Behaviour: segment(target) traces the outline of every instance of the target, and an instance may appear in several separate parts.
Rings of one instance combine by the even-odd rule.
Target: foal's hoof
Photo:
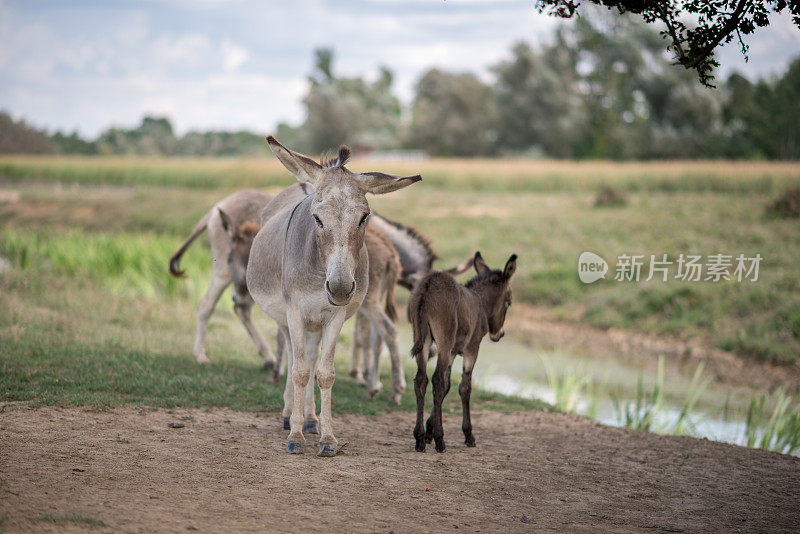
[[[319,442],[319,449],[317,455],[321,457],[331,457],[335,456],[337,451],[335,444],[326,442]]]
[[[303,454],[303,442],[296,440],[288,440],[286,448],[286,452],[292,454]]]
[[[443,439],[441,440],[436,440],[435,449],[437,452],[441,453],[445,452],[446,447]]]
[[[305,421],[302,430],[303,434],[319,434],[318,421],[314,420]]]
[[[415,450],[418,452],[425,452],[426,446],[425,441],[423,440],[417,440],[415,446]]]
[[[368,398],[373,399],[377,397],[381,390],[381,388],[377,388],[379,389],[368,389],[367,394]]]
[[[283,429],[286,430],[291,430],[290,420],[288,417],[284,417],[283,420]]]
[[[263,371],[268,372],[274,371],[276,366],[276,363],[271,361],[266,360],[263,362],[262,369]]]
[[[474,439],[474,438],[471,440],[465,440],[465,443],[467,447],[476,447],[476,443]]]
[[[392,404],[400,406],[402,399],[402,393],[394,393],[392,396],[391,400]]]

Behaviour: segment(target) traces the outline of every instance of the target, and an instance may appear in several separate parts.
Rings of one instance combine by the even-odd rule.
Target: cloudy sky
[[[328,45],[336,49],[336,73],[375,76],[379,65],[388,65],[395,73],[397,93],[407,102],[415,81],[428,68],[437,66],[452,70],[471,70],[487,77],[487,67],[507,55],[511,44],[522,39],[535,43],[548,37],[558,22],[535,12],[533,0],[273,0],[265,1],[225,0],[0,0],[0,108],[43,128],[75,130],[92,137],[110,125],[134,126],[145,113],[168,115],[180,133],[193,128],[247,129],[270,132],[279,121],[298,122],[304,117],[300,103],[315,48]],[[748,64],[731,45],[722,51],[723,74],[735,68],[752,77],[783,72],[791,58],[800,54],[800,32],[787,16],[774,18],[772,26],[750,38],[751,52]]]

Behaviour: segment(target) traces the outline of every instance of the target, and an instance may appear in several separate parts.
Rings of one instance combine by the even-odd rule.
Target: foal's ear
[[[234,226],[230,218],[227,213],[225,213],[221,208],[217,208],[220,216],[223,228],[231,237],[234,232]]]
[[[491,269],[482,257],[478,250],[475,254],[473,261],[474,267],[479,275],[484,275],[490,273]]]
[[[421,175],[403,177],[377,172],[369,172],[356,175],[365,191],[374,194],[385,194],[406,187],[422,180]]]
[[[506,263],[503,274],[504,279],[509,280],[514,273],[516,269],[516,265],[517,255],[513,254]]]
[[[316,186],[316,182],[321,174],[322,166],[309,157],[289,149],[278,142],[271,134],[266,140],[270,148],[285,168],[301,182],[309,182]]]

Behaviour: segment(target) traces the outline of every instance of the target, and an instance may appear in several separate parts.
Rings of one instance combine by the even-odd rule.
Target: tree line
[[[799,159],[800,147],[800,56],[792,62],[784,76],[753,81],[734,73],[715,89],[700,84],[695,73],[673,67],[658,33],[643,22],[627,17],[596,14],[558,28],[549,41],[535,48],[524,42],[516,44],[505,59],[492,66],[490,82],[470,72],[460,73],[436,68],[425,72],[414,87],[414,97],[409,106],[403,106],[393,90],[393,72],[383,67],[375,78],[337,76],[333,50],[317,49],[307,91],[303,101],[307,117],[300,125],[279,124],[276,134],[288,144],[314,154],[330,149],[332,143],[344,143],[361,150],[421,149],[433,156],[458,157],[528,156],[532,157],[633,159],[686,158]],[[218,156],[264,154],[263,135],[250,132],[191,132],[178,137],[165,117],[147,117],[134,129],[110,128],[93,140],[59,132],[49,135],[0,112],[0,152],[145,155]]]

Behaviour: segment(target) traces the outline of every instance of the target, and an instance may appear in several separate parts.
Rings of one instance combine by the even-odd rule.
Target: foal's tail
[[[428,288],[428,280],[424,280],[422,283],[418,284],[416,288],[412,293],[409,305],[409,313],[412,325],[414,342],[411,351],[411,356],[416,357],[422,352],[425,342],[430,333],[430,327],[428,321],[428,314],[426,296]]]
[[[180,260],[182,256],[196,238],[205,230],[210,217],[214,210],[210,210],[199,221],[191,233],[171,257],[169,264],[169,270],[171,275],[177,278],[183,277],[186,271],[180,270]]]
[[[392,322],[396,322],[398,317],[397,311],[394,299],[394,290],[400,275],[400,270],[401,268],[398,260],[394,257],[391,257],[387,263],[385,286],[385,312],[387,316]]]

